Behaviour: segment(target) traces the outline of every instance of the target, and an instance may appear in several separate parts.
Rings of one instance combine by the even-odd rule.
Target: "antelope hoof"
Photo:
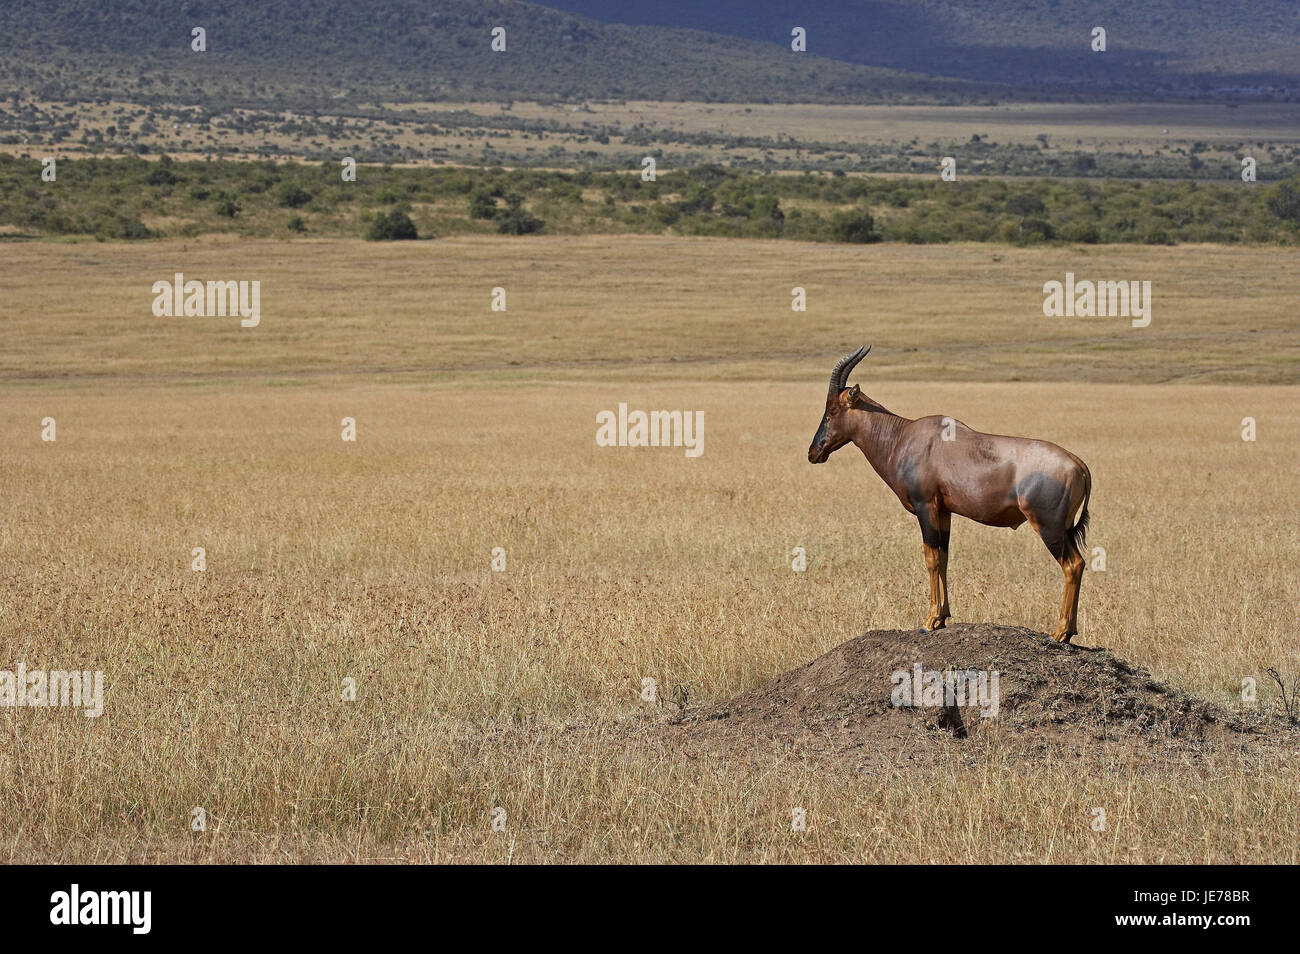
[[[1069,630],[1062,626],[1051,634],[1051,638],[1058,643],[1069,643],[1072,637],[1078,633]]]
[[[932,616],[924,622],[924,629],[928,631],[932,631],[945,628],[948,617]]]

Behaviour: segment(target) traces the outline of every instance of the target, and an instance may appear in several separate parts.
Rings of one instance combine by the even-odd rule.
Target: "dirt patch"
[[[1151,752],[1174,749],[1189,753],[1245,746],[1255,739],[1295,738],[1297,732],[1282,720],[1260,715],[1245,717],[1159,683],[1146,672],[1105,651],[1054,643],[1045,633],[988,624],[961,624],[933,632],[914,630],[871,631],[754,690],[719,704],[684,713],[669,729],[692,748],[716,751],[775,748],[811,756],[846,756],[859,765],[920,758],[928,752],[944,752],[988,738],[1023,747],[1081,751],[1105,743],[1128,741]]]

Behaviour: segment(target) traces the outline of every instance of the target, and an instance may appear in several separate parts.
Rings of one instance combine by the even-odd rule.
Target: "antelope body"
[[[1077,633],[1077,607],[1084,562],[1081,552],[1085,542],[1091,479],[1087,466],[1077,456],[1047,441],[980,433],[951,418],[933,416],[912,420],[894,414],[846,383],[849,374],[871,349],[865,348],[838,361],[832,373],[825,414],[807,454],[810,463],[824,463],[834,451],[852,441],[907,510],[918,518],[930,584],[930,610],[924,626],[932,630],[944,627],[950,616],[946,575],[952,513],[983,524],[1014,529],[1028,521],[1065,572],[1065,587],[1058,623],[1051,638],[1065,643]]]

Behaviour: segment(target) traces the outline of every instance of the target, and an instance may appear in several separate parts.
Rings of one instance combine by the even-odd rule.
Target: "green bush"
[[[750,211],[749,216],[752,221],[761,225],[768,225],[779,230],[784,226],[785,214],[780,208],[778,198],[769,194],[758,197],[754,202],[753,207]]]
[[[521,194],[512,192],[504,196],[507,208],[505,212],[497,217],[497,231],[502,234],[520,235],[540,232],[544,227],[544,221],[531,215],[523,209],[524,198]]]
[[[1076,221],[1070,221],[1063,224],[1057,234],[1063,241],[1075,243],[1092,244],[1098,243],[1100,239],[1100,234],[1096,225],[1090,222]]]
[[[1045,210],[1043,202],[1035,195],[1031,193],[1022,193],[1012,197],[1007,203],[1006,212],[1025,218],[1031,216],[1041,215]]]
[[[692,215],[699,212],[712,210],[716,200],[714,193],[706,186],[694,186],[684,199],[676,203],[678,210],[684,215]]]
[[[217,198],[214,204],[214,210],[218,215],[229,218],[234,218],[240,213],[241,209],[235,198],[227,194],[223,194]]]
[[[545,224],[544,221],[529,214],[521,208],[508,210],[497,218],[497,231],[502,234],[520,235],[537,233],[543,230]]]
[[[660,202],[656,202],[650,208],[650,215],[657,222],[665,226],[673,226],[679,219],[681,214],[679,210],[675,205]]]
[[[1016,241],[1020,244],[1030,244],[1049,240],[1055,237],[1055,232],[1050,223],[1042,219],[1034,218],[1026,218],[1019,223]]]
[[[150,238],[152,234],[146,226],[136,218],[131,218],[124,215],[106,213],[99,216],[90,226],[90,230],[98,240],[138,240]],[[64,231],[82,231],[83,229],[75,227]]]
[[[311,201],[312,195],[294,183],[287,182],[281,184],[278,190],[278,199],[280,206],[290,208],[299,208]]]
[[[1267,205],[1271,213],[1278,219],[1295,224],[1300,224],[1300,177],[1295,177],[1278,184],[1269,194],[1267,200]]]
[[[119,232],[119,237],[128,240],[137,240],[149,238],[152,234],[148,228],[141,222],[137,219],[122,220]]]
[[[495,199],[488,191],[481,187],[476,187],[469,193],[468,204],[470,217],[474,219],[491,219],[495,217],[498,210]]]
[[[829,228],[832,239],[839,242],[858,243],[868,243],[880,241],[880,237],[874,230],[874,219],[870,213],[864,210],[839,210],[831,216]]]
[[[160,163],[152,169],[146,178],[147,184],[156,186],[173,184],[177,182],[178,178],[171,170],[168,164]]]
[[[418,239],[418,234],[415,226],[407,213],[399,209],[393,208],[388,213],[379,213],[371,224],[367,234],[368,239],[374,241],[409,240]]]

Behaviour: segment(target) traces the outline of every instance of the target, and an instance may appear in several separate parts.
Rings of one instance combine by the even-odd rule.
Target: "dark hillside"
[[[665,0],[652,4],[623,4],[600,0],[548,0],[547,5],[610,22],[684,27],[782,44],[787,43],[793,24],[807,29],[809,51],[844,61],[945,76],[1007,83],[1022,89],[1105,91],[1119,89],[1145,94],[1176,91],[1205,94],[1232,88],[1281,87],[1274,95],[1295,97],[1300,79],[1300,4],[1287,0],[1150,0],[1129,5],[1099,0],[814,0],[796,5],[778,0]],[[1096,25],[1107,29],[1108,49],[1104,57],[1090,50],[1091,31]]]
[[[164,0],[8,0],[0,6],[0,91],[15,89],[49,98],[147,92],[156,98],[195,101],[197,92],[235,102],[268,101],[278,95],[301,99],[544,98],[622,98],[752,101],[880,101],[910,97],[972,96],[980,92],[965,81],[938,80],[796,54],[774,44],[676,29],[611,25],[519,0],[370,0],[362,4],[336,0],[302,3],[280,0],[175,3]],[[489,46],[496,26],[506,29],[506,51],[494,53]],[[190,49],[192,28],[206,29],[206,53]]]

